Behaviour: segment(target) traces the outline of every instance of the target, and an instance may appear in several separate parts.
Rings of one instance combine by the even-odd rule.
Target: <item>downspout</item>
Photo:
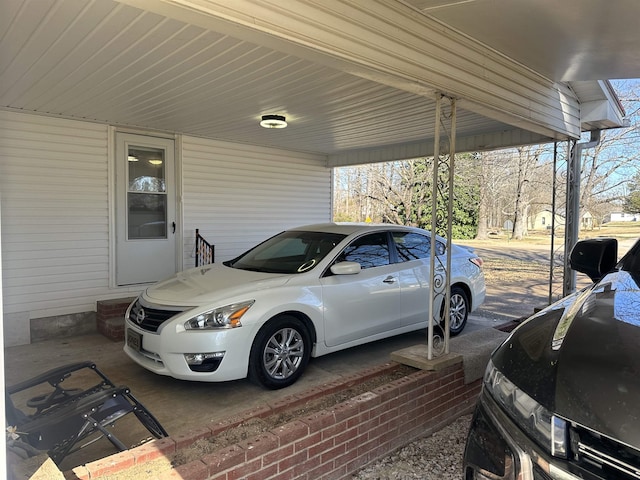
[[[563,284],[563,296],[573,293],[576,289],[576,272],[571,269],[569,263],[569,255],[573,247],[577,242],[579,237],[580,221],[580,188],[582,157],[582,153],[584,149],[596,147],[600,142],[601,134],[601,130],[595,130],[590,132],[590,141],[582,143],[576,143],[570,154],[567,179],[566,205],[567,207],[566,217],[565,240],[564,267]]]

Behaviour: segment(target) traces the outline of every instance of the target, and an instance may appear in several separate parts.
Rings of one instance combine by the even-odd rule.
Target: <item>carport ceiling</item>
[[[0,108],[78,119],[159,132],[177,133],[327,155],[329,165],[381,161],[430,154],[433,139],[435,99],[442,94],[456,98],[458,150],[484,149],[578,136],[581,129],[615,127],[623,122],[606,78],[640,77],[640,30],[636,25],[640,12],[638,0],[487,0],[447,1],[443,0],[375,1],[290,0],[286,2],[202,0],[3,0],[0,12]],[[257,125],[263,114],[285,114],[290,126],[283,130],[265,130]]]

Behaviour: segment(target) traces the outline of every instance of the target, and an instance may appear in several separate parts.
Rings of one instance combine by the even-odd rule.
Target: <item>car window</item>
[[[337,261],[350,261],[359,263],[363,269],[391,264],[386,232],[377,232],[377,233],[366,235],[355,240],[343,250]]]
[[[431,250],[431,237],[413,232],[392,232],[398,255],[399,261],[402,262],[418,259],[424,259],[429,257]],[[436,248],[439,256],[445,253],[446,248],[443,242],[436,240]]]
[[[239,269],[257,271],[269,273],[301,273],[312,269],[345,237],[344,235],[322,232],[296,231],[286,231],[271,238],[233,260],[224,263],[225,265]]]
[[[261,260],[300,255],[305,255],[309,244],[306,239],[298,238],[282,238],[281,241],[273,244],[269,244],[259,251],[258,251],[254,257],[257,260]]]

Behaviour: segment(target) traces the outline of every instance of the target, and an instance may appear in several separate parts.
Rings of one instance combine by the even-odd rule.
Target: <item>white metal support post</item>
[[[434,305],[438,295],[441,294],[441,279],[435,274],[436,259],[432,252],[436,252],[435,232],[435,228],[437,224],[437,204],[436,200],[437,194],[437,177],[436,160],[439,156],[440,146],[440,122],[442,98],[439,96],[436,100],[435,125],[434,128],[434,153],[432,185],[432,194],[431,198],[432,202],[431,217],[431,244],[429,288],[428,309],[427,355],[428,360],[433,360],[433,339],[434,327],[433,323],[435,314],[434,309]]]
[[[582,151],[587,148],[592,148],[598,145],[600,141],[600,130],[591,131],[590,141],[582,143],[574,143],[569,156],[569,163],[567,166],[567,180],[566,207],[567,211],[565,233],[564,269],[563,284],[563,296],[573,293],[576,289],[576,272],[570,268],[569,261],[569,255],[571,250],[578,241],[580,222],[580,181],[582,162]]]
[[[444,117],[442,113],[444,96],[439,96],[436,101],[436,109],[434,135],[434,150],[432,183],[431,236],[430,273],[428,312],[429,317],[428,334],[427,359],[432,360],[434,356],[434,322],[439,322],[440,313],[434,309],[437,304],[443,305],[444,319],[444,353],[449,353],[450,293],[450,281],[451,259],[449,254],[451,247],[454,169],[456,122],[456,104],[455,99],[449,99],[450,103],[449,118],[451,122],[448,135],[444,138],[448,139],[448,148],[442,148],[441,143],[441,123]],[[438,253],[436,235],[440,235],[446,238],[446,255],[444,259]]]

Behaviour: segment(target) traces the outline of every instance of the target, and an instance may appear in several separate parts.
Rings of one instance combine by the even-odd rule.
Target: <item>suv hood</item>
[[[595,285],[549,307],[522,324],[493,355],[493,362],[507,377],[547,409],[582,425],[640,449],[640,373],[640,326],[637,313],[640,303],[639,275],[621,271],[608,275]]]
[[[291,275],[258,272],[236,269],[220,264],[212,264],[183,271],[150,287],[144,292],[144,298],[154,303],[184,306],[195,306],[245,294],[251,294],[256,291],[283,285],[287,283]]]

